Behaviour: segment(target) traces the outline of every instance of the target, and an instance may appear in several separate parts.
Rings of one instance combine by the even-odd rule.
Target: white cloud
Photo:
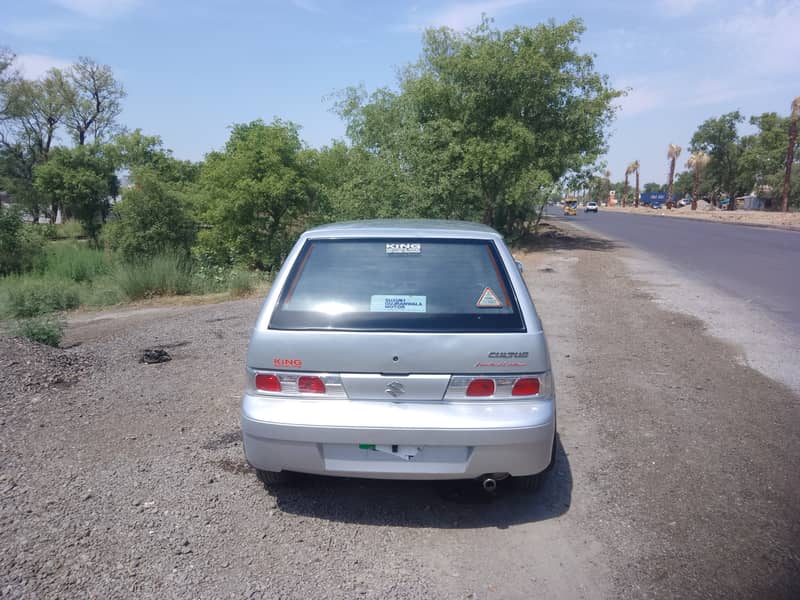
[[[778,84],[743,85],[738,78],[730,80],[711,78],[702,78],[692,79],[691,84],[687,84],[685,73],[676,72],[662,73],[625,82],[616,87],[629,89],[628,94],[616,101],[621,110],[620,116],[625,117],[666,110],[672,111],[692,107],[704,106],[727,105],[732,110],[737,108],[736,104],[752,97],[780,91],[782,86]]]
[[[530,4],[533,0],[485,0],[477,2],[458,2],[450,4],[435,13],[425,14],[414,14],[402,28],[406,30],[419,31],[428,27],[447,27],[458,31],[462,31],[480,24],[483,14],[493,17],[504,11],[521,5]]]
[[[77,28],[77,24],[73,21],[59,18],[51,18],[47,18],[28,20],[12,20],[1,25],[0,28],[3,32],[20,39],[25,40],[35,39],[40,40],[49,40],[56,39],[65,33],[73,30]]]
[[[620,106],[622,114],[627,116],[645,113],[659,108],[663,106],[664,100],[663,95],[657,91],[648,88],[643,85],[639,87],[631,87],[627,95],[617,100],[617,105]]]
[[[658,0],[658,6],[661,13],[670,17],[680,17],[687,16],[695,12],[697,8],[704,4],[707,4],[714,0]]]
[[[714,40],[729,52],[733,60],[738,60],[745,69],[756,69],[760,73],[800,73],[798,58],[800,54],[800,2],[794,1],[770,3],[759,2],[742,10],[731,17],[722,19],[710,28]]]
[[[70,11],[89,18],[96,19],[108,19],[116,17],[129,12],[135,8],[140,4],[140,0],[50,0],[54,3]]]
[[[70,66],[71,62],[60,58],[39,54],[18,54],[15,59],[13,65],[27,79],[38,79],[45,75],[51,68],[55,68],[64,69]]]
[[[91,30],[103,25],[103,22],[116,18],[128,13],[140,5],[145,0],[49,0],[53,3],[67,10],[38,18],[10,20],[0,24],[0,31],[26,41],[33,39],[40,40],[56,40],[71,32]]]

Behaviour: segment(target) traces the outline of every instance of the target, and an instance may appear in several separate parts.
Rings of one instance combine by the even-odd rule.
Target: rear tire
[[[257,468],[256,473],[259,480],[266,486],[279,485],[287,483],[291,480],[291,474],[285,471],[279,471],[281,472],[258,470]]]

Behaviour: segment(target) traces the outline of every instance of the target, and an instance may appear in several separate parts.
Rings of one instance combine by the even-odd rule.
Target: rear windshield
[[[317,329],[443,332],[481,332],[485,331],[516,332],[525,330],[507,274],[492,242],[479,240],[401,239],[372,239],[317,240],[306,242],[288,278],[270,322],[272,329]]]

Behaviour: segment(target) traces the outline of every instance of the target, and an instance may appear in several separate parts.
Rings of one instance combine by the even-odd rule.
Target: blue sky
[[[18,65],[30,78],[39,76],[52,66],[65,66],[82,55],[110,65],[128,93],[121,119],[126,126],[161,136],[177,157],[200,160],[206,152],[223,147],[232,123],[277,117],[301,124],[301,135],[310,146],[319,147],[344,136],[344,124],[330,111],[333,93],[349,85],[364,84],[368,90],[395,84],[396,68],[418,59],[423,28],[442,25],[461,30],[476,25],[484,12],[501,28],[580,16],[588,27],[580,47],[597,55],[596,66],[619,88],[631,88],[610,131],[607,162],[614,179],[621,179],[626,164],[639,159],[643,181],[666,181],[668,143],[683,145],[682,166],[692,133],[704,119],[738,109],[748,116],[768,111],[788,114],[791,100],[800,93],[800,0],[620,0],[571,2],[554,0],[401,1],[293,0],[30,0],[3,4],[0,43],[18,53]]]

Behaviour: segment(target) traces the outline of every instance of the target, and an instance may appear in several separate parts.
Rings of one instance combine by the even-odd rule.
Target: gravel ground
[[[254,299],[207,306],[100,312],[71,318],[63,351],[12,339],[0,339],[0,595],[5,597],[238,598],[731,598],[736,597],[793,598],[800,597],[798,399],[791,391],[742,364],[706,360],[731,353],[728,345],[708,335],[701,321],[663,309],[626,270],[618,248],[603,240],[578,233],[549,232],[537,248],[519,255],[549,336],[558,385],[560,442],[556,472],[537,495],[502,489],[490,498],[473,486],[306,477],[290,488],[264,489],[244,462],[238,428],[238,406],[246,342],[261,301]],[[153,366],[139,362],[144,349],[167,349],[173,360]]]

